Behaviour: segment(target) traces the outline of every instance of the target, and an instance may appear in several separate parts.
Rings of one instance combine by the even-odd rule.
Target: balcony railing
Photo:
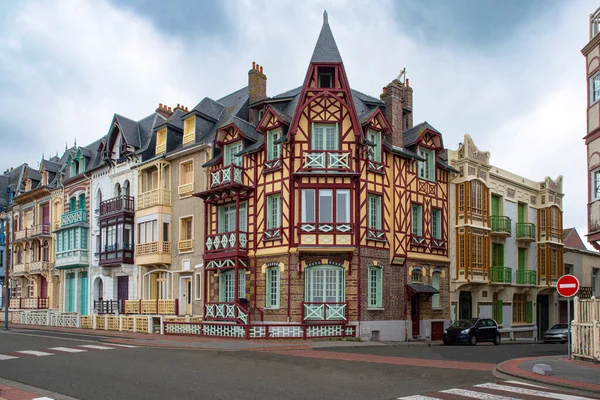
[[[162,144],[157,144],[156,147],[156,154],[161,154],[166,152],[166,143]]]
[[[367,239],[372,240],[385,241],[386,239],[386,232],[383,230],[369,228],[367,232]]]
[[[27,238],[27,229],[24,229],[14,232],[13,239],[13,241],[21,240]]]
[[[194,188],[194,184],[193,182],[191,183],[183,184],[178,187],[178,193],[180,197],[191,196],[193,193]]]
[[[511,234],[511,218],[504,216],[490,216],[490,222],[492,233],[510,236]]]
[[[93,303],[93,309],[99,314],[107,314],[124,313],[124,302],[120,300],[108,300],[96,301],[96,299]]]
[[[247,324],[249,323],[249,311],[240,304],[232,302],[212,302],[210,303],[205,303],[205,312],[204,319],[206,320],[229,321]]]
[[[210,253],[211,252],[228,251],[242,249],[246,251],[248,240],[248,236],[247,232],[240,232],[239,233],[233,232],[229,232],[221,233],[214,235],[208,235],[206,241],[206,251]]]
[[[29,263],[19,263],[21,264],[17,264],[13,265],[12,274],[19,274],[28,273],[29,271]]]
[[[562,242],[562,234],[560,229],[558,228],[546,226],[547,227],[542,227],[540,230],[540,238],[542,241],[546,240],[547,241]]]
[[[162,241],[162,242],[157,241],[155,242],[143,243],[139,243],[136,245],[135,252],[136,255],[148,255],[162,253],[171,253],[171,242]]]
[[[11,298],[9,304],[10,308],[17,309],[47,309],[49,302],[47,296],[46,298],[36,297],[30,298]]]
[[[516,274],[516,282],[517,284],[528,285],[537,285],[537,280],[536,271],[531,270],[527,270],[517,269]]]
[[[150,299],[148,300],[125,300],[125,314],[170,315],[177,315],[178,302],[177,299]]]
[[[300,226],[301,233],[350,233],[352,230],[352,223],[328,223],[324,222],[318,223],[310,223],[304,222]]]
[[[492,266],[490,269],[490,278],[491,282],[498,283],[512,283],[512,270],[510,267],[498,266]]]
[[[100,203],[100,208],[99,215],[102,216],[107,215],[118,212],[125,211],[134,212],[134,198],[130,196],[123,195],[104,201]]]
[[[138,195],[138,200],[137,209],[139,210],[159,205],[170,206],[171,204],[171,191],[168,189],[160,189],[155,189],[142,193]]]
[[[193,239],[188,239],[190,240],[180,240],[178,243],[178,248],[180,252],[185,252],[192,251],[193,249]]]
[[[282,230],[281,226],[276,228],[268,229],[264,232],[263,240],[272,240],[281,239],[282,234]]]
[[[600,33],[600,8],[598,8],[595,12],[590,15],[590,40]]]
[[[50,262],[46,260],[47,261],[39,261],[31,262],[29,265],[29,269],[30,273],[40,272],[44,272],[49,270],[50,266]]]
[[[87,265],[89,261],[89,251],[86,249],[78,249],[57,253],[56,256],[56,261],[55,265],[58,267],[68,265]]]
[[[347,321],[347,302],[302,302],[303,312],[303,321]]]
[[[428,247],[428,244],[426,238],[422,236],[414,235],[416,234],[411,234],[411,245],[413,246],[424,247]]]
[[[105,245],[104,248],[96,255],[99,257],[99,261],[100,265],[133,264],[134,260],[134,244],[127,244],[119,243],[117,244],[109,245]]]
[[[531,223],[519,223],[519,221],[516,225],[516,235],[517,239],[524,240],[535,240],[536,236],[536,229],[535,224]]]
[[[193,131],[185,134],[184,133],[183,140],[183,146],[186,146],[190,144],[194,143],[195,139],[195,132]]]
[[[243,168],[234,164],[211,172],[211,188],[214,188],[231,184],[235,183],[239,184],[243,184]]]
[[[304,152],[304,157],[302,169],[307,170],[341,171],[350,171],[350,151],[330,150],[327,151],[323,150],[311,150]]]
[[[88,220],[88,214],[86,210],[75,210],[68,213],[62,215],[61,220],[61,227],[62,227],[77,223],[86,223]]]

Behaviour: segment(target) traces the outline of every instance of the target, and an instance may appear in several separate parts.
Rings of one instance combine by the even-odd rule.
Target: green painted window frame
[[[225,145],[223,147],[224,156],[223,154],[223,165],[226,166],[234,165],[241,166],[244,164],[242,158],[235,155],[236,154],[243,150],[243,140],[239,140]]]
[[[372,150],[369,154],[369,159],[377,162],[381,162],[382,158],[381,137],[381,132],[372,129],[368,129],[368,140],[373,143]]]
[[[267,206],[267,229],[273,229],[281,227],[281,194],[274,194],[267,196],[266,208]]]
[[[432,237],[436,239],[442,239],[442,210],[437,208],[433,208],[432,211]]]
[[[494,194],[492,194],[491,199],[491,216],[501,216],[501,207],[502,197],[498,195]]]
[[[492,252],[491,256],[492,260],[492,266],[504,266],[504,244],[502,243],[492,243]]]
[[[275,160],[281,158],[282,152],[282,144],[275,144],[275,140],[276,141],[281,138],[281,129],[275,129],[267,132],[267,161]]]
[[[267,268],[266,273],[266,308],[271,309],[278,309],[280,306],[280,270],[279,266],[276,266]]]
[[[423,228],[422,224],[423,216],[423,209],[422,205],[417,203],[413,203],[411,207],[411,230],[412,234],[419,237],[423,236]]]
[[[526,315],[526,323],[533,323],[533,305],[532,301],[528,301],[525,303]]]
[[[435,169],[435,150],[424,148],[422,147],[418,147],[418,153],[421,157],[425,158],[425,161],[418,161],[418,174],[419,178],[427,180],[434,182],[436,174]]]
[[[518,202],[517,217],[517,222],[520,223],[526,223],[528,218],[527,219],[528,213],[528,203]]]
[[[305,268],[305,296],[304,298],[306,302],[325,303],[340,303],[345,301],[345,268],[332,265],[321,265],[319,266],[313,266]]]
[[[431,284],[433,288],[439,291],[440,288],[441,272],[437,271],[434,271],[432,275]],[[432,308],[441,308],[440,303],[440,293],[435,293],[437,294],[433,294],[431,300]]]
[[[221,271],[219,274],[219,302],[235,302],[235,269],[231,269],[226,271]],[[239,276],[238,281],[238,298],[246,298],[246,275],[245,270],[241,269],[237,271]]]
[[[330,150],[339,150],[339,139],[338,124],[318,123],[313,123],[311,131],[311,150],[321,150],[325,151]]]
[[[368,294],[368,300],[369,298],[368,307],[371,308],[382,308],[382,268],[374,266],[370,266],[368,270],[369,277]]]
[[[236,212],[236,207],[235,203],[228,203],[230,204],[220,205],[217,210],[218,218],[218,225],[217,227],[218,233],[235,232],[236,219],[238,216]],[[239,228],[241,232],[247,232],[247,201],[245,201],[240,203],[240,207],[239,214],[240,221]]]
[[[525,248],[519,247],[518,250],[518,262],[517,266],[518,270],[524,270],[526,269],[525,264],[526,266],[527,253],[527,249]]]
[[[368,194],[368,227],[371,229],[382,230],[382,196],[374,194]]]
[[[86,199],[85,194],[80,194],[78,197],[78,202],[79,210],[85,210],[86,208]]]

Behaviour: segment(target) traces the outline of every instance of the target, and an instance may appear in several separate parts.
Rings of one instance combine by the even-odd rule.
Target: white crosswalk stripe
[[[39,356],[50,356],[54,355],[53,353],[49,353],[41,351],[29,350],[26,350],[22,351],[16,351],[16,353],[24,354],[28,355]]]
[[[116,348],[112,347],[97,345],[81,345],[78,347],[82,347],[90,349],[103,350],[112,350]]]
[[[445,398],[444,396],[450,395],[454,398],[458,398],[488,400],[516,400],[526,398],[533,396],[559,400],[594,400],[594,398],[563,393],[559,390],[555,391],[543,386],[517,381],[502,381],[498,383],[485,383],[463,388],[453,388],[433,393],[428,393],[421,395],[414,395],[403,397],[399,397],[398,400],[439,400]],[[489,393],[485,390],[492,390],[497,393]]]
[[[72,348],[64,347],[54,347],[56,348],[52,348],[48,349],[51,350],[69,353],[74,353],[85,352],[88,350]]]
[[[15,359],[19,357],[12,356],[6,355],[4,355],[0,354],[0,361],[5,360]]]
[[[108,344],[111,346],[114,346],[128,348],[137,348],[138,346],[122,344],[112,343]]]

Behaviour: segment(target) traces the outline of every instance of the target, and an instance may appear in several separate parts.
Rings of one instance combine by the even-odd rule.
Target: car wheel
[[[444,345],[449,345],[451,344],[449,340],[448,339],[444,339],[443,342]]]
[[[469,345],[473,346],[477,344],[477,339],[476,335],[472,335],[471,337],[470,335],[469,341]]]
[[[501,336],[498,334],[497,334],[494,339],[493,343],[495,344],[493,345],[500,345],[501,343]]]

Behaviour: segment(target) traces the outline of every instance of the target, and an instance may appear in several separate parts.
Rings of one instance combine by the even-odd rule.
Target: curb
[[[520,369],[519,366],[522,362],[538,359],[541,357],[530,357],[528,358],[521,358],[505,361],[497,365],[493,372],[494,375],[500,374],[525,381],[548,385],[565,389],[576,390],[598,395],[600,394],[600,385],[595,385],[590,383],[571,380],[570,379],[551,377],[545,377]],[[508,365],[516,367],[519,372],[510,371],[504,367]]]

